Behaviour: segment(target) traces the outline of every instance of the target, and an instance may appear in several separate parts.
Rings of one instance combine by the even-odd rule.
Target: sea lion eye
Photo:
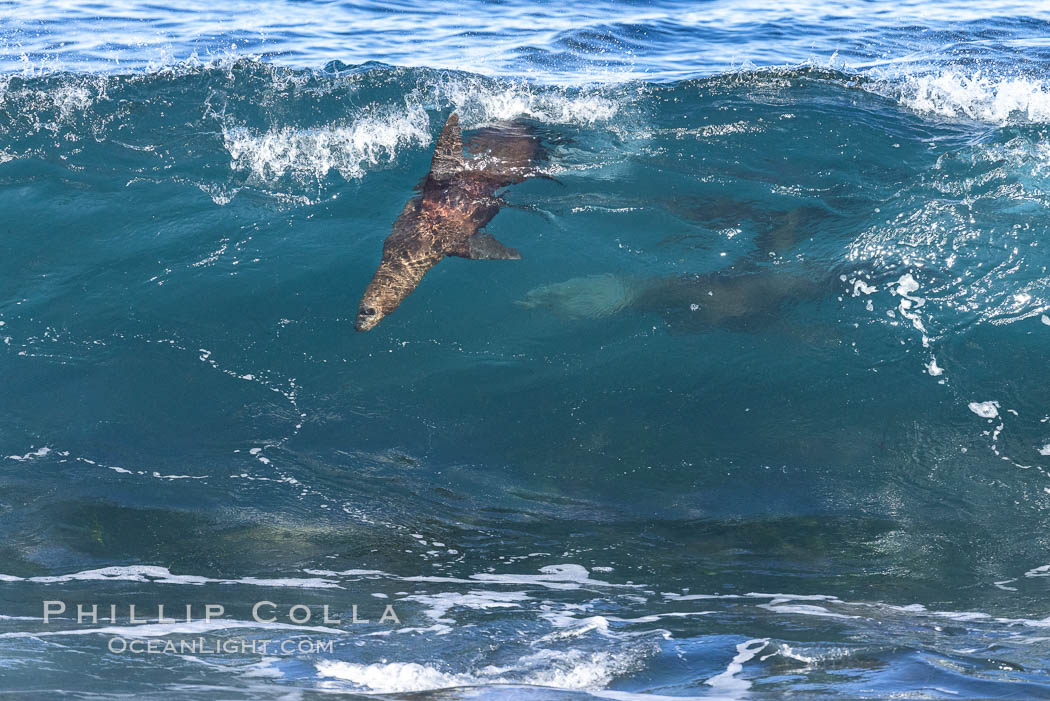
[[[370,307],[362,310],[361,314],[368,316],[372,316],[376,314],[376,312],[375,308]]]

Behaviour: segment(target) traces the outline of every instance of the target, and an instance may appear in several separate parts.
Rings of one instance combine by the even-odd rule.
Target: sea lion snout
[[[367,331],[377,325],[384,315],[377,306],[367,300],[362,300],[354,325],[356,331]]]

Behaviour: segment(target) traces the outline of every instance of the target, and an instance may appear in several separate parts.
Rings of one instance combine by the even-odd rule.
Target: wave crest
[[[450,104],[468,125],[476,126],[497,121],[522,118],[548,123],[587,126],[612,120],[620,111],[621,101],[599,88],[573,90],[553,87],[538,87],[523,81],[495,80],[475,76],[467,77],[456,75],[439,79],[423,90],[424,94],[430,93],[434,102]]]
[[[1041,80],[1016,76],[985,76],[979,71],[969,75],[950,70],[935,73],[904,77],[900,87],[900,103],[916,111],[954,119],[963,118],[999,124],[1015,122],[1028,123],[1050,123],[1050,88]]]
[[[248,171],[259,180],[270,181],[289,175],[298,179],[323,179],[333,169],[347,179],[360,178],[373,166],[393,161],[400,150],[407,147],[428,145],[431,139],[429,117],[420,105],[409,105],[403,110],[371,109],[348,125],[329,125],[321,128],[303,129],[283,127],[259,133],[242,126],[223,129],[224,145],[231,155],[231,168]]]

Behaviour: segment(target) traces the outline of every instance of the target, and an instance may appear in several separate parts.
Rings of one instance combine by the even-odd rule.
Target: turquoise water
[[[890,11],[871,3],[759,6],[608,3],[565,16],[560,7],[470,3],[456,13],[313,2],[172,11],[149,5],[67,3],[53,9],[0,4],[0,63],[0,689],[13,698],[310,698],[362,694],[423,698],[1011,698],[1050,697],[1047,590],[1050,489],[1050,317],[1046,209],[1050,201],[1046,17],[1036,5],[936,5]],[[511,118],[525,121],[544,142],[543,177],[513,186],[488,231],[523,254],[520,261],[443,260],[392,316],[366,335],[352,331],[357,305],[393,221],[427,169],[438,129],[454,109],[467,132]],[[266,650],[115,652],[113,642],[272,641]],[[99,607],[98,621],[76,621],[76,604]],[[62,601],[66,610],[44,622],[44,601]],[[274,621],[254,621],[251,607],[264,600]],[[311,607],[311,621],[295,622],[294,605]],[[390,604],[400,623],[378,621]],[[205,604],[225,611],[204,621]]]

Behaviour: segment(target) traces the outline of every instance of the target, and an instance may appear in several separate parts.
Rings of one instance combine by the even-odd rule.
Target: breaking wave
[[[948,69],[932,73],[905,77],[900,81],[899,92],[901,104],[922,113],[953,119],[969,119],[996,124],[1020,123],[1041,124],[1050,122],[1050,86],[1042,79],[1028,77],[987,75],[978,70],[970,73]]]
[[[334,170],[347,179],[363,177],[370,168],[393,161],[402,148],[427,146],[430,142],[430,127],[428,115],[421,107],[415,107],[404,111],[381,114],[365,114],[346,126],[331,125],[307,130],[286,127],[257,134],[246,127],[235,127],[224,129],[223,135],[234,169],[246,170],[261,181],[274,181],[288,174],[300,179],[322,179]]]
[[[1050,444],[1045,351],[1050,319],[1046,210],[1050,205],[1050,86],[1037,58],[1047,23],[1004,16],[971,42],[929,52],[927,39],[870,50],[881,14],[862,2],[868,35],[838,34],[815,53],[812,38],[843,19],[793,6],[719,5],[709,13],[636,5],[616,23],[594,8],[545,37],[531,7],[513,17],[514,41],[443,16],[395,48],[401,15],[373,5],[287,5],[288,21],[358,11],[378,16],[376,37],[355,28],[286,41],[303,52],[271,53],[256,35],[165,47],[156,36],[126,60],[95,33],[75,56],[17,30],[1,36],[9,70],[0,77],[0,286],[0,474],[0,671],[17,692],[66,693],[87,680],[118,692],[275,699],[301,693],[446,694],[435,690],[466,686],[516,697],[881,697],[908,692],[976,697],[1046,697],[1045,598]],[[543,175],[506,189],[490,233],[523,253],[518,264],[447,260],[374,332],[354,335],[351,317],[395,218],[426,172],[438,130],[452,110],[470,132],[506,120],[524,120],[542,143]],[[187,655],[130,661],[105,654],[106,635],[305,638],[316,633],[335,648],[283,657]],[[223,620],[78,626],[72,611],[80,600],[181,604],[185,594],[230,605]],[[350,622],[354,607],[396,605],[403,626],[252,621],[258,600],[331,607]],[[44,627],[39,602],[66,597],[65,619]],[[50,8],[92,23],[98,9],[75,0]],[[40,689],[40,664],[79,672]],[[390,62],[342,63],[355,48]],[[515,8],[487,2],[469,21]],[[1032,46],[988,39],[1029,31]],[[930,16],[978,13],[959,2]]]

